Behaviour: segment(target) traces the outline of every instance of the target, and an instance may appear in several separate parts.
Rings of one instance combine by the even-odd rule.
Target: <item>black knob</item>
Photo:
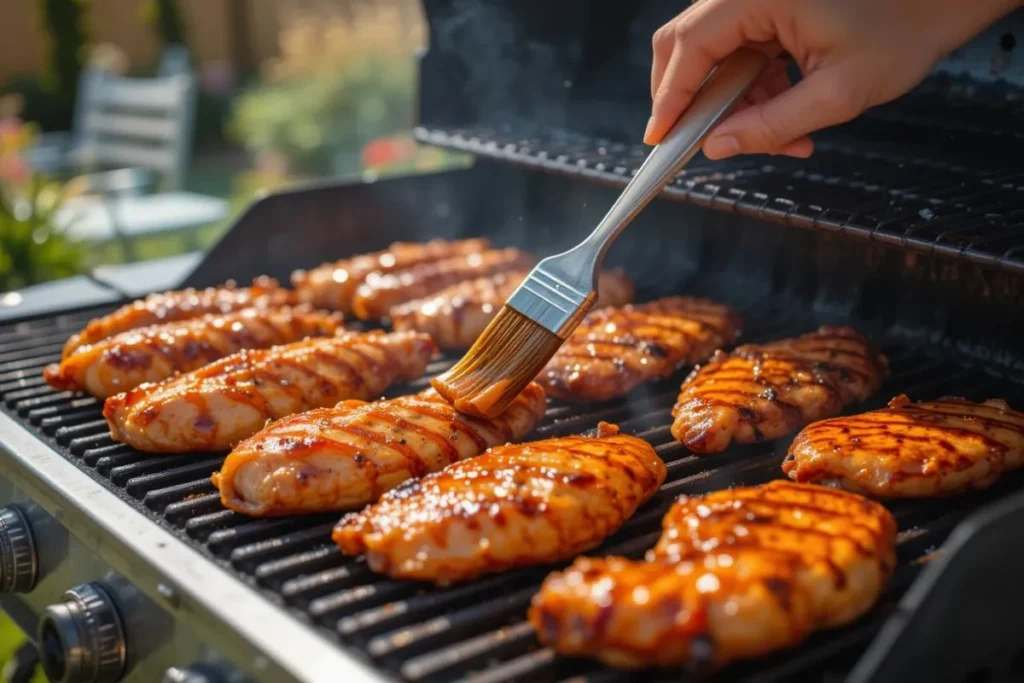
[[[37,580],[38,564],[35,542],[30,525],[24,514],[15,506],[0,507],[0,593],[23,593],[32,590]]]
[[[123,677],[126,660],[126,643],[122,620],[109,593],[99,583],[86,583],[66,591],[61,602],[47,607],[40,622],[37,642],[40,649],[43,668],[49,680],[55,683],[115,683]]]

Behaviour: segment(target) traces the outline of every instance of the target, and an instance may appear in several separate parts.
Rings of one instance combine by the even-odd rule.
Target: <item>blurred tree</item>
[[[47,75],[48,85],[59,92],[69,93],[73,99],[84,63],[87,38],[83,23],[83,17],[89,0],[40,0],[41,9],[48,36],[47,55]]]
[[[187,39],[184,26],[176,0],[148,0],[143,7],[145,20],[156,28],[160,39],[165,47],[169,45],[178,45],[187,46]]]
[[[56,122],[71,121],[79,78],[86,58],[85,51],[88,39],[83,20],[90,0],[39,0],[38,6],[47,41],[46,49],[47,63],[44,82],[45,90],[53,94],[53,98],[43,108],[50,110],[41,122],[46,129],[47,118]],[[27,102],[25,115],[30,115],[29,107]]]

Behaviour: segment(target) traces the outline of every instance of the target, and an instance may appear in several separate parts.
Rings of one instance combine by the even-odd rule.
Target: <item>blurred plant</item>
[[[187,42],[184,25],[178,7],[177,0],[146,0],[142,7],[144,21],[157,29],[158,35],[164,46],[173,45],[187,46]]]
[[[414,21],[415,2],[382,2],[349,5],[344,12],[325,13],[326,9],[294,16],[280,31],[280,58],[266,62],[261,70],[263,83],[236,100],[231,133],[256,155],[283,156],[292,172],[303,174],[343,173],[358,171],[361,151],[367,140],[411,128],[415,87],[414,49],[422,43],[422,25]]]
[[[73,275],[79,272],[83,256],[79,247],[66,240],[54,224],[55,213],[67,195],[61,184],[32,172],[20,153],[29,145],[36,134],[35,127],[10,116],[0,120],[0,291],[6,291],[49,280]]]

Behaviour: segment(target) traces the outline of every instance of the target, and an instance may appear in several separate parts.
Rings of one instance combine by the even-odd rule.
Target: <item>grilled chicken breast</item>
[[[761,345],[743,345],[729,353],[719,352],[704,366],[696,368],[683,383],[673,414],[672,434],[692,451],[699,453],[713,453],[723,451],[732,443],[742,444],[774,439],[788,434],[813,421],[838,414],[844,406],[867,398],[877,390],[888,373],[888,360],[852,328],[824,326],[814,333]]]
[[[166,453],[226,450],[262,429],[268,421],[306,410],[334,405],[342,399],[369,400],[378,397],[392,382],[419,378],[437,350],[427,334],[369,332],[343,332],[334,337],[315,338],[267,349],[242,351],[199,369],[158,383],[146,384],[106,400],[104,410],[114,440],[130,444],[139,450]]]
[[[469,348],[528,274],[528,270],[518,270],[461,282],[441,290],[428,297],[407,302],[392,309],[389,313],[394,330],[416,330],[429,333],[438,345],[443,349]],[[596,307],[627,305],[632,301],[634,292],[633,283],[623,270],[602,271],[599,278],[599,297]]]
[[[547,407],[544,392],[537,384],[531,384],[499,418],[485,421],[458,414],[432,388],[415,395],[370,403],[349,400],[332,409],[318,409],[280,419],[236,447],[213,478],[225,506],[254,517],[354,509],[369,504],[407,479],[434,472],[454,462],[478,455],[489,447],[521,439],[541,420]]]
[[[858,415],[820,421],[808,426],[796,437],[783,464],[783,470],[795,481],[834,485],[879,497],[919,497],[948,495],[988,487],[1003,473],[1021,467],[1024,462],[1024,414],[1012,409],[1000,398],[977,403],[960,398],[945,398],[935,401],[913,403],[904,394],[892,399],[887,408]]]
[[[193,370],[243,349],[268,347],[314,336],[332,335],[341,325],[340,315],[311,311],[301,308],[282,307],[271,309],[252,308],[223,315],[210,315],[178,322],[154,325],[124,332],[91,345],[83,346],[57,364],[48,366],[44,371],[45,380],[55,388],[62,390],[80,390],[99,398],[105,398],[126,391],[146,382],[160,381],[177,373]]]
[[[851,493],[776,480],[763,486],[738,488],[692,498],[682,497],[664,518],[662,538],[644,563],[621,558],[579,559],[567,570],[550,575],[534,599],[528,616],[541,640],[563,654],[593,656],[613,666],[626,668],[687,665],[712,668],[737,659],[754,657],[799,643],[815,630],[840,626],[861,616],[876,602],[895,566],[896,522],[884,507]]]
[[[358,287],[372,275],[379,276],[418,265],[437,261],[455,256],[476,253],[489,248],[489,242],[483,238],[453,241],[435,240],[424,243],[398,242],[392,244],[385,250],[325,264],[308,271],[299,270],[292,274],[292,284],[300,301],[322,308],[351,312],[352,301]]]
[[[407,481],[364,510],[346,515],[335,528],[333,538],[346,555],[364,554],[371,569],[397,578],[423,580],[444,584],[467,580],[489,573],[565,559],[596,546],[617,529],[661,486],[667,469],[651,446],[640,438],[618,434],[618,427],[602,423],[596,437],[574,436],[493,448],[478,457],[460,461],[421,479]]]
[[[352,304],[353,313],[362,319],[373,319],[385,317],[397,305],[426,296],[460,281],[531,267],[533,258],[521,250],[510,248],[500,250],[490,249],[418,265],[382,275],[371,275],[357,288]]]
[[[661,299],[650,303],[614,309],[608,308],[590,313],[557,352],[538,379],[550,395],[567,401],[605,401],[625,394],[643,382],[666,377],[679,368],[706,359],[719,346],[733,343],[740,330],[740,322],[737,315],[727,307],[702,299],[681,296]]]
[[[221,287],[215,287],[199,290],[192,288],[153,294],[124,306],[109,314],[93,320],[79,333],[70,338],[63,349],[62,358],[66,358],[81,346],[90,345],[126,331],[156,324],[175,322],[214,313],[224,314],[250,307],[264,308],[284,306],[294,302],[293,293],[281,288],[275,279],[264,277],[255,279],[251,287],[238,288],[232,281]]]

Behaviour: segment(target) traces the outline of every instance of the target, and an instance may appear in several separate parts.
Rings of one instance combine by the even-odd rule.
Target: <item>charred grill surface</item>
[[[362,559],[343,557],[329,537],[341,514],[333,513],[294,518],[255,519],[224,509],[209,477],[223,461],[223,453],[153,457],[112,441],[97,398],[54,390],[42,380],[42,367],[57,360],[66,339],[112,307],[68,313],[0,328],[0,407],[66,458],[135,505],[140,513],[186,540],[201,553],[310,622],[342,646],[361,651],[385,671],[409,681],[450,681],[475,673],[482,681],[558,681],[577,676],[592,683],[629,680],[597,663],[561,658],[539,644],[526,616],[530,601],[552,566],[501,573],[443,589],[376,575]],[[546,417],[531,438],[552,438],[592,429],[602,420],[618,424],[624,434],[638,435],[651,443],[666,464],[667,476],[661,490],[590,556],[620,555],[638,561],[658,540],[662,518],[678,494],[699,494],[736,485],[754,485],[785,477],[780,467],[792,439],[734,447],[709,458],[694,455],[670,435],[670,412],[687,369],[682,368],[668,379],[639,388],[625,400],[579,406],[551,401]],[[905,500],[885,503],[898,523],[896,570],[877,607],[848,626],[815,635],[796,649],[729,666],[719,673],[721,680],[775,680],[821,672],[838,659],[847,665],[873,635],[932,552],[965,515],[1024,486],[1024,471],[1008,472],[986,490],[939,501]],[[871,329],[857,327],[881,345],[892,373],[868,402],[847,406],[844,415],[884,407],[891,398],[903,392],[916,401],[956,394],[977,402],[1000,396],[1018,411],[1024,404],[1024,384],[1006,372],[992,373],[964,361],[907,347]],[[822,320],[795,319],[793,310],[769,298],[737,309],[744,322],[743,343],[763,343],[813,331]],[[427,378],[388,390],[389,397],[414,393],[429,386]],[[445,370],[456,359],[448,356],[429,365],[428,377]],[[677,681],[679,672],[668,670],[664,678]]]

